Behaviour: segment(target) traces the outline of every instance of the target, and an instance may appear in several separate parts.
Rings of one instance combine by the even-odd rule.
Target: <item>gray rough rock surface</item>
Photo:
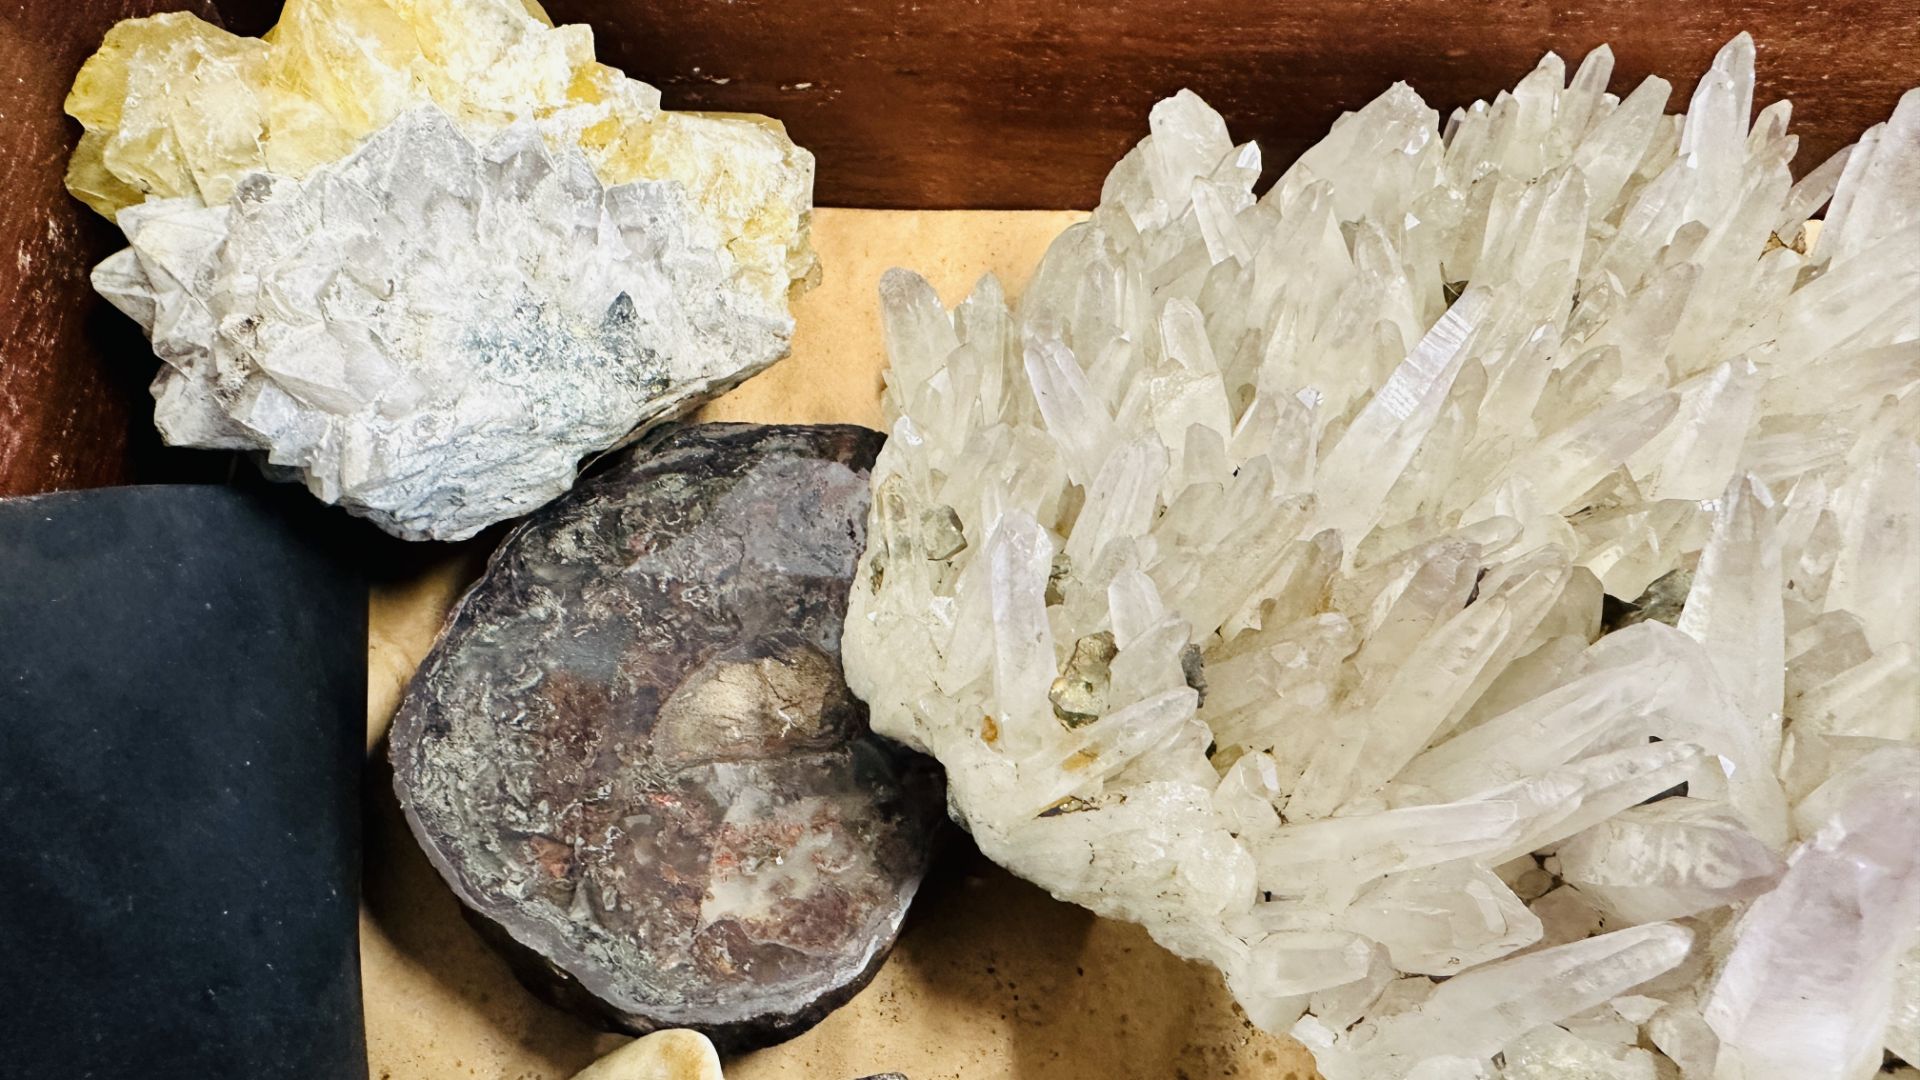
[[[429,858],[510,953],[534,988],[629,1032],[694,1027],[728,1048],[763,1044],[796,1035],[860,989],[883,961],[922,875],[944,804],[932,763],[872,734],[840,671],[839,646],[850,578],[864,540],[869,468],[882,439],[864,428],[719,425],[679,427],[654,446],[621,455],[508,536],[417,672],[393,726],[391,751],[400,801]]]

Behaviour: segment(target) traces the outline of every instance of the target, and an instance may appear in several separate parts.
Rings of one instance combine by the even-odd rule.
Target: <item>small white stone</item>
[[[638,1038],[601,1058],[574,1076],[573,1080],[723,1080],[722,1068],[717,1052],[707,1037],[695,1031],[678,1029],[657,1032]]]

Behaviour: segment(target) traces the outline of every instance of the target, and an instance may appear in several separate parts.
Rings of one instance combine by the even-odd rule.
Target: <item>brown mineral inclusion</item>
[[[679,428],[648,449],[627,452],[509,534],[416,673],[392,730],[398,798],[430,859],[538,992],[629,1032],[689,1026],[734,1049],[796,1035],[853,995],[879,968],[922,876],[943,803],[934,765],[869,732],[865,709],[844,684],[838,652],[850,578],[864,541],[869,471],[882,437],[859,427],[712,424]]]

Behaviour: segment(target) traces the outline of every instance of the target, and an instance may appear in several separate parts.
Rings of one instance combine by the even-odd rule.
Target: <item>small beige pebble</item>
[[[576,1075],[573,1080],[724,1080],[720,1060],[713,1046],[706,1036],[691,1030],[667,1030],[644,1036],[603,1057]]]

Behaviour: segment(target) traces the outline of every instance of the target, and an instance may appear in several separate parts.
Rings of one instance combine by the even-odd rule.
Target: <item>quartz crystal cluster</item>
[[[238,37],[181,12],[121,22],[79,73],[66,107],[86,127],[67,174],[70,191],[119,223],[132,246],[101,266],[95,285],[145,327],[166,366],[154,384],[159,428],[173,444],[263,451],[270,469],[303,480],[313,492],[408,538],[457,538],[546,502],[570,486],[580,460],[733,385],[784,355],[791,333],[787,297],[815,271],[807,236],[813,161],[770,120],[661,111],[656,90],[596,61],[586,27],[554,27],[532,0],[292,0],[266,39]]]
[[[1848,151],[1793,180],[1787,102],[1753,112],[1753,44],[1744,34],[1723,48],[1678,116],[1659,77],[1615,97],[1604,47],[1569,74],[1551,54],[1512,91],[1442,118],[1403,84],[1347,116],[1260,194],[1261,156],[1190,92],[1157,104],[1145,139],[1109,175],[1098,210],[1055,241],[1016,306],[990,278],[950,314],[917,276],[895,270],[882,282],[890,424],[844,641],[848,677],[881,731],[933,752],[948,768],[951,807],[989,856],[1067,900],[1143,925],[1170,950],[1217,965],[1254,1022],[1307,1043],[1328,1079],[1843,1080],[1920,1056],[1920,183],[1920,91]]]

